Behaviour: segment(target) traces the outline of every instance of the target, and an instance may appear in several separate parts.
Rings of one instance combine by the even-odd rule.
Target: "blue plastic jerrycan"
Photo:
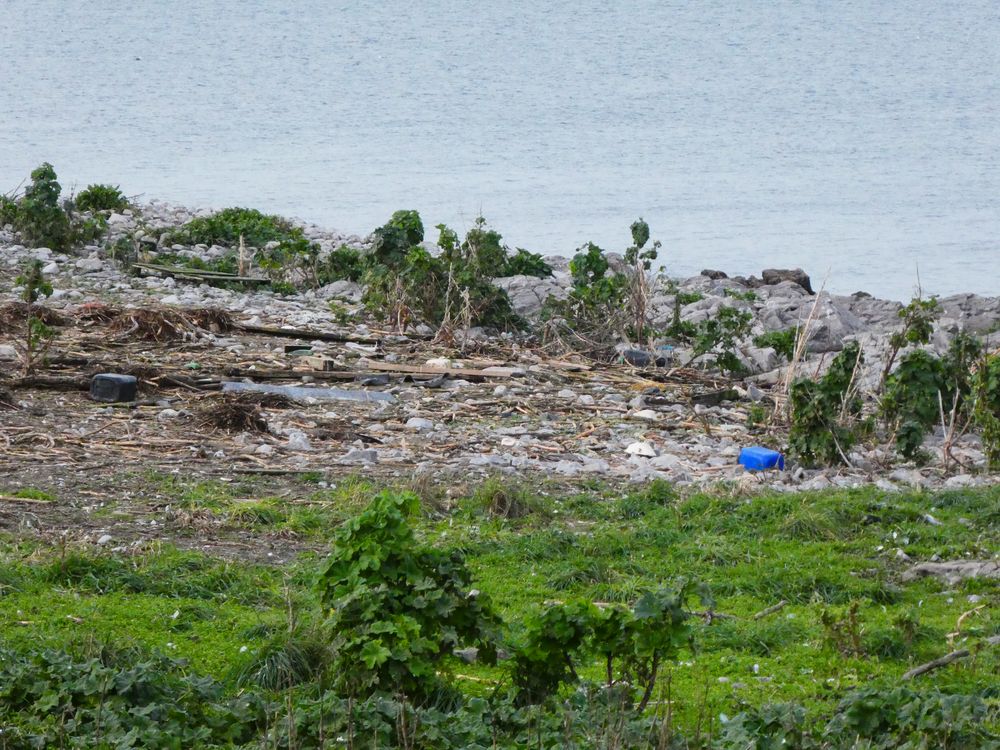
[[[779,452],[759,446],[750,446],[742,449],[739,456],[738,463],[743,466],[749,471],[757,471],[778,468],[780,471],[784,469],[784,456]]]

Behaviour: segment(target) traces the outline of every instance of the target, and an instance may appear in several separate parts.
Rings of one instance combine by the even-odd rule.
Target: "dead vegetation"
[[[127,309],[90,311],[90,315],[96,315],[98,320],[108,323],[110,332],[120,338],[134,338],[161,343],[171,341],[196,338],[199,331],[207,331],[218,333],[230,330],[233,324],[231,317],[225,311],[213,308],[197,308],[183,312],[165,308],[157,309]]]
[[[56,311],[44,305],[38,304],[30,304],[20,301],[13,301],[0,306],[0,333],[11,333],[23,331],[29,317],[34,317],[47,326],[59,326],[66,325],[68,321]]]
[[[279,395],[250,393],[220,393],[205,397],[196,414],[196,421],[200,427],[223,430],[231,433],[244,432],[266,433],[268,429],[267,421],[261,407],[265,405],[271,406],[277,404],[279,409],[290,405],[289,400]]]

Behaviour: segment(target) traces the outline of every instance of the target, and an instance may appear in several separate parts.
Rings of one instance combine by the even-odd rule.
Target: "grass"
[[[479,589],[490,595],[509,622],[517,622],[529,607],[577,598],[630,604],[643,590],[694,579],[710,586],[719,618],[699,617],[694,648],[669,670],[678,722],[695,723],[700,700],[716,715],[773,702],[799,702],[814,714],[829,712],[850,688],[896,685],[905,670],[952,650],[954,644],[1000,634],[1000,584],[974,579],[950,586],[930,578],[904,584],[901,575],[912,560],[990,558],[997,555],[1000,488],[888,494],[869,488],[807,494],[743,495],[727,487],[684,495],[662,481],[631,491],[596,485],[584,490],[561,490],[543,483],[527,487],[492,480],[461,493],[423,488],[432,497],[417,525],[418,536],[443,548],[464,552]],[[0,647],[25,648],[40,642],[60,648],[83,640],[134,645],[188,659],[193,670],[236,684],[286,685],[316,678],[314,666],[327,658],[319,628],[322,616],[311,588],[317,555],[304,555],[285,568],[226,562],[164,546],[125,555],[68,550],[9,540],[0,544]],[[289,533],[322,546],[336,528],[363,508],[376,488],[369,480],[352,477],[323,488],[314,477],[279,493],[251,482],[188,482],[169,477],[149,476],[150,493],[184,511],[204,513],[239,534]],[[995,676],[1000,669],[1000,656],[995,648],[919,679],[946,691],[980,694],[997,703]],[[462,689],[485,692],[502,675],[496,668],[461,664]],[[781,610],[755,620],[754,615],[785,600]]]

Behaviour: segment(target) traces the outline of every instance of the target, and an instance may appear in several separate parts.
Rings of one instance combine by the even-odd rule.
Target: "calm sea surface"
[[[642,215],[663,243],[668,270],[684,275],[708,267],[746,274],[766,267],[801,266],[833,290],[909,299],[919,273],[925,292],[1000,294],[1000,4],[994,0],[754,2],[510,2],[352,2],[252,0],[129,3],[0,0],[0,192],[12,189],[44,159],[54,163],[65,188],[110,180],[127,192],[199,206],[250,205],[363,235],[399,208],[418,208],[429,226],[443,221],[462,230],[482,211],[513,246],[566,255],[588,239],[616,251],[626,246],[630,221]]]

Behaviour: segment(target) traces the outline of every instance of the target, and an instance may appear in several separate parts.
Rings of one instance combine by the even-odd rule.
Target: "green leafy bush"
[[[925,350],[913,350],[904,355],[898,366],[886,379],[880,406],[881,416],[895,436],[897,449],[904,458],[921,458],[920,450],[925,434],[940,422],[942,414],[949,415],[954,410],[957,416],[964,414],[973,386],[973,378],[982,354],[982,343],[974,337],[960,332],[953,339],[946,354],[940,358]]]
[[[364,273],[364,259],[358,250],[346,246],[342,246],[331,252],[319,269],[318,283],[322,285],[339,280],[360,281]]]
[[[849,342],[835,358],[826,374],[818,380],[799,379],[792,383],[790,390],[791,422],[789,437],[789,450],[807,464],[833,465],[840,462],[857,439],[853,423],[861,408],[861,401],[854,388],[855,372],[865,360],[858,342]]]
[[[500,277],[524,275],[540,278],[545,278],[553,275],[553,270],[544,260],[541,255],[530,252],[522,248],[517,248],[516,253],[507,258],[502,271],[496,275]]]
[[[6,196],[0,197],[0,226],[10,223],[19,232],[24,243],[32,247],[46,247],[64,253],[80,243],[93,243],[107,231],[107,221],[102,215],[83,219],[72,215],[72,204],[67,203],[65,208],[60,203],[61,188],[52,164],[44,163],[31,173],[31,182],[18,201]]]
[[[105,184],[93,184],[88,186],[76,196],[74,203],[77,210],[94,212],[105,211],[122,212],[130,206],[127,199],[117,186]]]
[[[46,280],[42,271],[42,262],[36,259],[27,263],[22,274],[17,277],[16,283],[23,288],[21,295],[23,301],[27,306],[25,326],[21,340],[15,346],[20,357],[24,373],[29,374],[34,370],[39,360],[43,357],[55,335],[55,331],[50,327],[36,314],[38,310],[36,304],[41,297],[51,296],[53,292],[52,285]]]
[[[642,593],[632,610],[615,604],[601,610],[589,602],[578,601],[549,606],[531,613],[525,619],[523,632],[514,654],[512,677],[518,703],[522,705],[541,703],[556,693],[562,685],[579,681],[578,669],[594,657],[602,663],[606,690],[624,689],[627,707],[638,712],[644,710],[651,696],[659,670],[667,660],[675,660],[681,648],[691,645],[691,632],[683,605],[695,588],[689,585],[676,592],[664,590]]]
[[[13,199],[6,195],[0,195],[0,228],[9,224],[13,225],[17,223],[18,209],[17,202]]]
[[[901,330],[893,333],[889,340],[889,352],[883,372],[881,383],[885,384],[892,369],[899,351],[907,345],[914,345],[927,344],[933,332],[933,326],[935,321],[940,314],[940,307],[936,298],[932,297],[926,300],[919,296],[914,298],[905,306],[899,310],[898,317],[904,322]]]
[[[438,244],[442,251],[439,257],[432,256],[421,244],[424,238],[422,219],[416,211],[397,211],[387,223],[373,232],[373,249],[364,279],[367,286],[364,301],[370,311],[392,322],[401,329],[415,319],[437,324],[461,318],[471,325],[485,325],[500,328],[520,327],[524,324],[513,312],[507,294],[491,283],[499,264],[507,258],[497,233],[486,229],[483,219],[479,221],[460,244],[456,233],[443,225],[438,226],[440,234]]]
[[[721,370],[734,376],[744,374],[746,370],[737,353],[739,342],[749,334],[753,316],[750,312],[727,306],[719,307],[717,315],[701,321],[693,327],[693,351],[689,363],[709,354],[714,354],[716,366]]]
[[[219,245],[229,247],[236,247],[242,237],[246,245],[261,248],[271,241],[284,242],[304,237],[301,228],[295,227],[284,218],[273,215],[267,215],[255,209],[232,207],[207,216],[195,218],[174,232],[170,236],[171,241],[184,244]]]
[[[985,359],[975,373],[972,383],[973,407],[972,411],[974,420],[981,432],[984,450],[990,468],[994,470],[1000,468],[1000,354],[993,354]]]
[[[58,182],[56,173],[51,164],[44,163],[31,173],[31,181],[18,204],[15,225],[26,243],[32,247],[48,247],[53,250],[60,251],[68,250],[72,243],[72,232],[69,218],[59,203],[61,188]]]
[[[320,574],[319,589],[323,603],[329,608],[339,686],[349,695],[363,695],[376,691],[427,697],[438,684],[437,672],[445,667],[445,659],[459,646],[479,646],[481,659],[488,662],[495,657],[495,645],[500,623],[486,596],[472,589],[470,575],[461,555],[418,545],[407,518],[419,510],[419,499],[412,493],[395,494],[383,492],[358,516],[348,521],[336,535],[330,559]]]

